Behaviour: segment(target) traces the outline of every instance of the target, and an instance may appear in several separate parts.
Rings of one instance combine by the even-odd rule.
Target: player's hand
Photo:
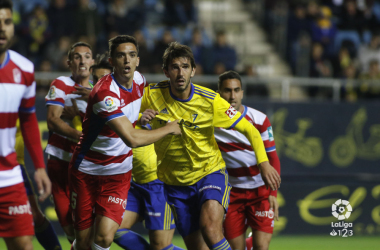
[[[270,209],[272,209],[274,213],[274,219],[278,221],[279,219],[279,206],[277,200],[277,198],[275,196],[269,195],[268,200],[270,204]]]
[[[64,108],[61,115],[61,118],[64,118],[69,120],[73,120],[75,116],[80,115],[79,108],[78,110],[77,104],[75,99],[71,99],[71,101],[73,105],[71,106],[64,106]]]
[[[140,124],[143,126],[147,124],[153,119],[156,118],[154,117],[160,113],[157,111],[155,111],[151,109],[147,109],[142,113],[142,117],[140,119]]]
[[[73,94],[77,94],[82,96],[79,98],[78,99],[86,101],[88,101],[88,98],[91,91],[92,90],[84,87],[78,86],[74,86],[75,90],[76,88],[77,90],[72,92]]]
[[[173,132],[169,133],[172,135],[181,135],[182,132],[178,122],[178,120],[176,120],[172,122],[170,120],[166,123],[165,127],[167,127]]]
[[[268,161],[266,161],[259,164],[259,168],[261,173],[262,178],[267,188],[271,188],[272,190],[276,190],[280,187],[281,179],[277,171],[270,165]]]
[[[51,183],[44,168],[40,168],[35,171],[35,173],[34,178],[37,185],[39,196],[39,201],[41,202],[45,200],[51,193]]]

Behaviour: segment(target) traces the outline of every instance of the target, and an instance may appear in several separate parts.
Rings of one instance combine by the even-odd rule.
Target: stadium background
[[[243,103],[267,114],[272,122],[276,143],[282,166],[282,183],[278,198],[280,205],[280,221],[275,223],[275,235],[272,246],[275,249],[317,249],[338,246],[347,249],[363,249],[373,243],[374,249],[380,245],[380,94],[380,40],[376,40],[380,23],[380,1],[345,1],[341,0],[327,1],[235,0],[181,1],[173,0],[115,1],[92,0],[19,0],[15,2],[16,42],[12,48],[31,59],[36,64],[37,95],[36,108],[44,147],[48,136],[44,99],[51,81],[61,75],[70,75],[65,64],[67,51],[71,43],[79,40],[88,42],[94,47],[94,54],[107,51],[107,40],[118,34],[132,34],[139,40],[141,65],[138,70],[144,73],[149,83],[165,79],[160,69],[160,60],[167,43],[175,39],[192,47],[197,62],[197,73],[192,82],[217,90],[217,75],[226,70],[234,69],[242,74],[245,92]],[[354,236],[347,238],[330,236],[332,222],[338,222],[331,214],[331,205],[338,199],[348,199],[354,210],[347,222],[353,222]],[[63,235],[51,202],[42,203],[42,209],[53,223],[57,233]],[[148,232],[139,224],[134,229],[144,235]],[[27,155],[26,166],[33,172],[31,160]]]

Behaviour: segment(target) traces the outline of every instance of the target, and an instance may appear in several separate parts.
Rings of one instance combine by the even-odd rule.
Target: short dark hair
[[[108,62],[109,54],[110,53],[106,52],[102,54],[97,54],[96,56],[95,63],[89,68],[93,70],[100,69],[108,69],[112,71],[113,69],[112,65]]]
[[[78,47],[82,46],[87,47],[91,50],[92,50],[91,44],[90,46],[88,43],[84,42],[76,42],[78,43],[74,43],[70,48],[68,52],[68,60],[72,60],[72,55],[75,48]]]
[[[219,75],[218,88],[220,91],[222,86],[223,81],[230,79],[235,79],[239,80],[242,88],[242,83],[240,75],[235,71],[229,70],[231,71],[227,71]]]
[[[171,42],[168,47],[165,51],[163,57],[163,63],[162,68],[166,70],[168,70],[168,66],[171,61],[175,58],[180,58],[182,57],[187,58],[190,60],[192,68],[196,68],[194,57],[190,47],[185,45],[183,45],[177,42]]]
[[[109,40],[109,51],[110,57],[112,57],[116,48],[121,44],[126,43],[130,43],[134,44],[137,50],[137,54],[139,52],[139,48],[138,44],[136,40],[133,36],[125,35],[119,35]]]
[[[10,0],[0,0],[0,9],[10,9],[11,13],[13,10],[13,2]]]

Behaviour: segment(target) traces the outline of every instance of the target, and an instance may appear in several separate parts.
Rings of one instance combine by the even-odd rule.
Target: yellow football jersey
[[[191,94],[187,100],[180,100],[171,94],[169,81],[164,81],[156,84],[152,84],[145,88],[141,106],[141,112],[147,109],[152,109],[160,112],[158,116],[150,122],[153,129],[161,127],[165,125],[167,121],[179,120],[183,134],[179,136],[168,135],[154,144],[159,164],[158,164],[157,178],[167,184],[174,185],[190,185],[194,184],[202,178],[207,175],[218,170],[225,168],[225,163],[222,158],[220,151],[214,137],[214,127],[233,128],[242,118],[241,113],[237,111],[226,101],[213,91],[207,88],[191,84]],[[261,140],[262,147],[259,151],[264,151],[260,155],[264,154],[267,161],[264,145]],[[259,164],[265,160],[260,159]]]
[[[16,125],[17,129],[16,134],[15,149],[17,157],[17,160],[19,164],[25,165],[24,156],[24,143],[21,130],[20,125],[19,119],[18,118]]]
[[[157,156],[154,148],[154,144],[142,147],[133,148],[133,167],[132,171],[133,179],[136,183],[143,184],[153,181],[157,179]],[[141,127],[136,124],[136,129],[141,129]]]

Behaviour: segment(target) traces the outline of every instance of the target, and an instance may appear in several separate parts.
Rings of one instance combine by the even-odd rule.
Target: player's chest
[[[0,99],[1,97],[0,106],[0,112],[17,112],[24,94],[25,92],[26,86],[22,84],[8,83],[6,83],[0,82]]]

